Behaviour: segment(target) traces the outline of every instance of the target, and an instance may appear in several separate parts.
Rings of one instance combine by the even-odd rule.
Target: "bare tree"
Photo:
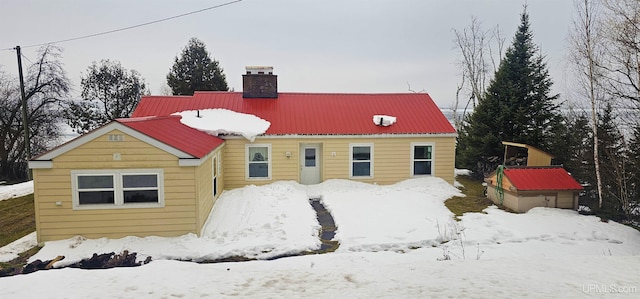
[[[606,87],[608,92],[613,98],[621,100],[620,103],[622,107],[640,109],[640,2],[636,0],[603,0],[606,11],[606,17],[607,21],[604,29],[608,40],[607,52],[600,66],[606,70]]]
[[[598,123],[597,113],[598,109],[598,98],[596,93],[602,77],[601,73],[597,66],[601,64],[602,54],[602,40],[599,13],[599,5],[592,0],[576,0],[575,5],[577,13],[573,23],[573,28],[570,37],[571,49],[572,47],[571,56],[576,74],[576,78],[585,91],[586,95],[590,99],[592,128],[593,138],[593,156],[597,185],[598,202],[600,209],[602,206],[602,197],[603,195],[599,156]]]
[[[502,51],[505,39],[500,34],[499,27],[496,27],[490,31],[486,31],[482,28],[482,24],[476,17],[472,17],[469,26],[460,31],[454,28],[454,47],[459,51],[461,56],[458,63],[461,73],[461,82],[457,87],[453,111],[454,125],[459,129],[468,108],[475,108],[478,103],[482,101],[487,83],[496,70],[502,55]],[[464,106],[463,115],[459,116],[457,112],[459,108],[461,95],[468,99]],[[497,65],[492,48],[492,43],[497,44]],[[494,69],[489,70],[489,59]]]
[[[70,85],[60,60],[61,49],[53,46],[47,46],[39,50],[37,61],[27,68],[25,82],[25,95],[27,103],[27,118],[29,126],[30,138],[29,142],[34,155],[45,150],[53,145],[52,141],[56,141],[60,134],[58,125],[61,114],[58,104],[66,97],[70,89]],[[22,178],[25,173],[26,161],[32,157],[25,157],[25,141],[22,132],[22,120],[20,95],[16,81],[0,72],[0,137],[4,140],[0,149],[0,177],[9,179]]]

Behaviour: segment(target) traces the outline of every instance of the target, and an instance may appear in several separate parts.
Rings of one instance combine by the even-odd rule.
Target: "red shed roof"
[[[522,168],[508,168],[504,169],[504,174],[518,190],[524,191],[551,190],[582,190],[583,188],[566,170],[561,167],[524,167]]]
[[[187,126],[180,122],[181,116],[166,116],[162,117],[145,117],[116,119],[117,122],[139,132],[170,146],[198,158],[202,158],[224,143],[224,140]]]
[[[270,99],[243,98],[242,92],[197,92],[192,96],[144,96],[132,116],[136,117],[169,115],[173,113],[188,110],[219,108],[255,115],[272,123],[265,135],[329,135],[382,134],[442,134],[455,133],[455,130],[427,93],[381,94],[339,94],[317,93],[279,93],[278,98]],[[397,118],[397,122],[389,127],[378,126],[373,123],[373,115],[389,115]]]

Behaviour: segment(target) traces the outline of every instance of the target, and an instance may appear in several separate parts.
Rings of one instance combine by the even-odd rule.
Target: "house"
[[[265,184],[281,180],[291,180],[306,184],[315,184],[330,179],[349,179],[372,183],[389,184],[413,177],[437,176],[453,184],[456,132],[427,93],[369,94],[308,93],[280,93],[277,89],[277,78],[271,67],[248,67],[243,79],[243,92],[197,92],[192,96],[144,96],[130,119],[119,119],[32,159],[29,164],[34,173],[37,230],[39,242],[82,235],[90,238],[157,235],[174,236],[189,233],[199,234],[210,211],[221,190],[241,187],[250,184]],[[265,124],[259,131],[251,132],[225,127],[253,122]],[[216,122],[223,127],[195,129],[189,121]]]
[[[143,96],[132,117],[164,116],[187,110],[224,109],[256,116],[270,122],[268,129],[251,141],[235,135],[219,135],[226,142],[222,160],[226,188],[236,188],[251,184],[265,184],[280,180],[291,180],[306,184],[316,184],[328,179],[351,179],[370,183],[389,184],[413,177],[425,175],[435,175],[453,184],[456,131],[427,93],[379,94],[290,93],[277,92],[277,76],[272,74],[272,68],[249,68],[243,78],[243,92],[197,92],[192,96]],[[376,116],[387,116],[387,120],[395,117],[395,123],[385,126],[373,121]],[[255,161],[254,153],[260,153],[264,157],[264,161]],[[262,171],[254,170],[254,162],[262,165]]]
[[[547,207],[573,209],[578,210],[578,197],[583,188],[562,166],[551,166],[552,155],[532,146],[524,144],[511,142],[502,142],[505,147],[505,165],[501,166],[484,180],[487,185],[487,195],[495,204],[503,206],[517,212],[525,212],[534,207]]]
[[[534,207],[546,207],[572,209],[577,210],[579,193],[584,188],[565,170],[559,166],[555,166],[541,167],[536,166],[532,167],[508,167],[500,168],[486,179],[487,185],[487,197],[497,204],[508,208],[517,212],[525,212]]]

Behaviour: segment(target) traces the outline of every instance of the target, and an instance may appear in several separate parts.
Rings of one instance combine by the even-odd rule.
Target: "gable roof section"
[[[455,130],[427,93],[387,94],[337,94],[315,93],[280,93],[277,99],[250,99],[242,97],[242,92],[197,92],[192,96],[143,96],[132,117],[159,116],[169,115],[173,113],[189,110],[220,108],[248,114],[253,114],[272,123],[264,135],[350,135],[373,134],[456,134]],[[392,115],[397,118],[397,123],[386,127],[373,124],[373,115]]]
[[[167,117],[148,117],[142,118],[120,119],[115,120],[103,126],[76,138],[40,155],[35,157],[30,161],[48,161],[73,149],[108,133],[114,130],[118,130],[142,141],[166,151],[181,159],[198,159],[202,158],[222,144],[224,140],[210,135],[184,125],[180,121],[181,116],[171,116]]]
[[[504,174],[519,191],[531,191],[554,190],[558,191],[563,190],[582,190],[583,188],[566,170],[561,167],[523,167],[519,168],[504,168]]]
[[[167,116],[165,117],[124,118],[115,121],[157,140],[161,142],[191,155],[197,158],[202,158],[225,142],[221,139],[185,125],[180,122],[181,116]]]

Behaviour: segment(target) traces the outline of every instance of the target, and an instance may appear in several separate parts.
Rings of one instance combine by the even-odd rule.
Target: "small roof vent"
[[[382,126],[389,126],[393,125],[396,121],[396,117],[387,115],[374,115],[373,118],[373,122],[375,125]]]

